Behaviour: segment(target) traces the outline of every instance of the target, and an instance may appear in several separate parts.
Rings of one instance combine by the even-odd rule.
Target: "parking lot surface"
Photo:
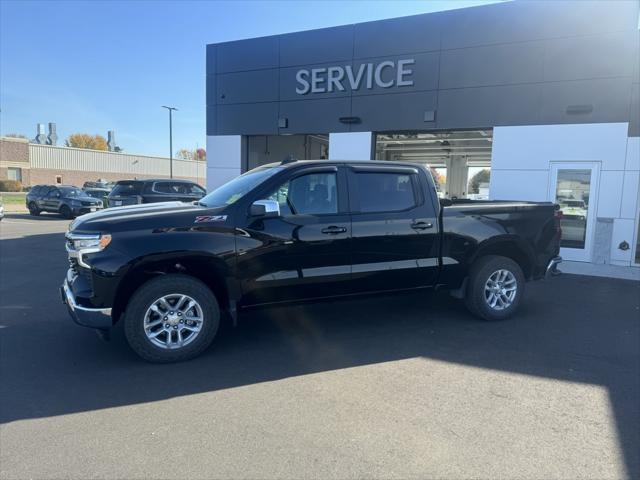
[[[256,310],[241,314],[239,328],[226,328],[203,357],[177,365],[150,365],[138,359],[128,348],[120,329],[107,344],[91,331],[71,323],[57,291],[67,268],[62,235],[69,222],[49,214],[37,218],[10,214],[0,224],[0,478],[579,478],[639,478],[640,470],[640,282],[566,275],[529,285],[520,315],[506,322],[486,323],[470,317],[462,305],[443,293],[420,293]]]

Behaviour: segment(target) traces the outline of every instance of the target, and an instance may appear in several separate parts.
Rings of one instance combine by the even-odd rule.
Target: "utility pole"
[[[162,106],[162,108],[166,108],[169,112],[169,135],[170,157],[169,155],[170,163],[170,178],[173,178],[173,167],[172,163],[173,159],[172,136],[172,111],[176,110],[177,111],[178,109],[174,107],[166,106]]]

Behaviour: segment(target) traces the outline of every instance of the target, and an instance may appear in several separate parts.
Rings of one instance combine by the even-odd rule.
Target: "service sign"
[[[350,65],[323,67],[298,70],[296,74],[296,94],[305,95],[311,93],[323,93],[339,91],[345,91],[348,86],[353,92],[364,88],[371,89],[375,86],[382,88],[413,86],[414,82],[412,78],[413,72],[411,65],[415,64],[415,59],[404,59],[396,61],[385,60],[379,63],[364,63],[355,68]]]

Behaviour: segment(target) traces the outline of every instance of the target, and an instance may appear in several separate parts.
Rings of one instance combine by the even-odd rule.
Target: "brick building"
[[[104,179],[111,181],[139,178],[168,178],[170,170],[169,159],[165,158],[106,151],[100,151],[31,143],[25,139],[4,137],[0,137],[0,179],[20,180],[25,187],[40,184],[64,184],[82,186],[83,182]],[[173,177],[195,181],[202,185],[206,185],[206,163],[201,161],[173,159]]]

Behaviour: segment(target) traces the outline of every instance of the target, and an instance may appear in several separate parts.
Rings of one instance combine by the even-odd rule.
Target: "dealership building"
[[[209,190],[256,166],[281,160],[290,155],[300,159],[355,159],[413,161],[430,166],[442,197],[504,199],[558,202],[563,212],[562,254],[565,259],[597,265],[640,266],[639,223],[640,149],[640,69],[639,2],[581,2],[514,2],[207,45],[207,181]]]

